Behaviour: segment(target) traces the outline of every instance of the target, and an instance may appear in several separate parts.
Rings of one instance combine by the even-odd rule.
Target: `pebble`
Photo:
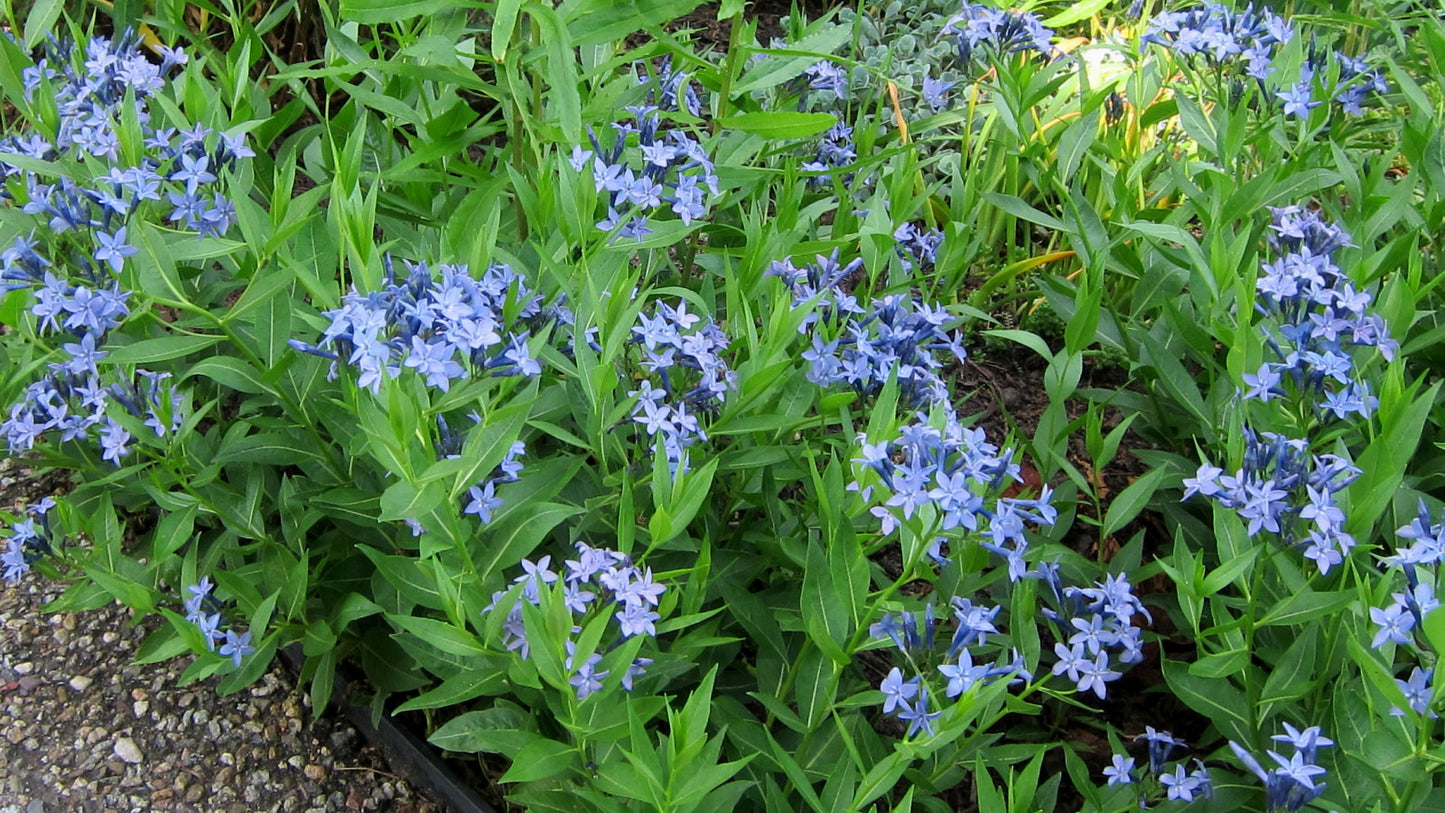
[[[326,776],[326,770],[318,764],[306,764],[303,770],[305,776],[310,780],[316,782],[320,782],[324,780]]]
[[[121,737],[116,740],[113,747],[113,751],[115,755],[125,762],[131,764],[138,764],[143,760],[143,756],[140,750],[134,741],[127,737]]]
[[[93,678],[82,675],[78,675],[71,678],[68,683],[71,688],[78,692],[84,692],[94,683]]]

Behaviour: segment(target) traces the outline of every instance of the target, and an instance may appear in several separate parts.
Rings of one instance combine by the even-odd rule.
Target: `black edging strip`
[[[435,749],[409,731],[396,725],[389,716],[383,715],[378,725],[372,725],[370,710],[354,703],[347,683],[343,680],[336,685],[327,711],[341,711],[366,740],[384,756],[390,765],[409,781],[432,792],[451,813],[498,813],[437,757]],[[294,676],[299,675],[304,658],[299,645],[294,643],[281,650],[282,659]]]

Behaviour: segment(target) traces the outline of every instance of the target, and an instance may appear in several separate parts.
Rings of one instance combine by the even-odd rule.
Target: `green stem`
[[[717,109],[709,127],[711,133],[716,134],[720,128],[720,121],[729,115],[732,83],[738,69],[738,62],[741,58],[741,33],[743,26],[743,13],[741,8],[731,19],[728,53],[726,65],[717,99]]]

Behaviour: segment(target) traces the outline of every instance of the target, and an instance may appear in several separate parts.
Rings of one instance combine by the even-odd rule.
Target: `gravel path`
[[[0,813],[100,813],[142,811],[213,813],[388,811],[395,813],[438,813],[443,809],[394,775],[347,721],[329,716],[318,719],[279,663],[249,688],[224,698],[216,694],[217,677],[179,688],[178,681],[190,658],[145,665],[132,664],[137,647],[162,619],[152,617],[133,625],[130,610],[116,603],[88,613],[45,614],[41,608],[63,589],[31,573],[12,587],[0,580]],[[0,461],[0,491],[11,492],[24,474]]]
[[[115,605],[84,614],[45,615],[39,608],[60,591],[29,578],[0,594],[0,813],[67,813],[71,811],[179,811],[249,813],[256,811],[433,813],[441,808],[418,797],[405,781],[392,776],[347,722],[312,717],[309,702],[289,685],[289,676],[276,667],[250,688],[224,698],[216,696],[214,679],[180,687],[176,686],[187,659],[138,666],[130,661],[156,619],[132,627],[128,609]]]

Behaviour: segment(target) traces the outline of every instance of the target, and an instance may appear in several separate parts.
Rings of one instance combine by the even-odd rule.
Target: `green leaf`
[[[520,393],[516,401],[486,414],[482,425],[472,428],[468,433],[459,456],[452,459],[439,461],[426,469],[419,478],[419,482],[428,482],[434,479],[454,477],[451,487],[450,498],[454,500],[489,476],[504,458],[514,443],[520,436],[535,399],[535,388]]]
[[[478,669],[455,675],[429,691],[402,704],[396,709],[396,713],[415,710],[439,708],[458,705],[479,697],[499,694],[509,689],[506,679],[506,660],[499,656],[490,656],[482,660],[485,665],[480,664]],[[470,750],[449,746],[442,746],[455,751]],[[433,744],[441,744],[432,739]]]
[[[1359,457],[1356,464],[1365,473],[1349,486],[1349,529],[1360,539],[1375,524],[1393,499],[1403,479],[1406,468],[1416,457],[1414,453],[1430,411],[1436,404],[1442,382],[1438,381],[1416,398],[1409,397],[1419,386],[1419,382],[1402,393],[1388,381],[1382,386],[1380,410],[1377,414],[1383,430]],[[1400,394],[1393,398],[1388,393],[1392,391]]]
[[[1445,652],[1445,609],[1437,608],[1424,616],[1422,629],[1427,639],[1436,653]]]
[[[824,813],[825,809],[811,782],[795,758],[781,745],[777,741],[770,732],[765,731],[770,749],[770,756],[787,777],[791,785],[791,789],[799,793],[809,808],[820,813]]]
[[[1410,744],[1405,742],[1393,731],[1378,728],[1368,733],[1360,755],[1371,766],[1384,773],[1407,782],[1428,780],[1428,774]]]
[[[255,636],[259,637],[264,634],[268,627],[280,594],[279,588],[265,598],[250,615],[249,622],[249,627]]]
[[[491,29],[491,52],[494,60],[501,62],[506,59],[507,52],[514,34],[516,24],[523,0],[499,0],[494,13]]]
[[[1083,157],[1096,139],[1100,111],[1096,108],[1071,124],[1060,138],[1057,150],[1057,178],[1066,180],[1073,178]],[[1088,0],[1092,2],[1105,3],[1109,0]]]
[[[876,763],[864,778],[848,809],[859,810],[872,801],[892,789],[912,761],[901,745],[896,745],[894,752]]]
[[[335,488],[316,496],[310,500],[329,515],[339,519],[343,519],[370,528],[375,528],[379,511],[379,498],[370,493],[352,488]]]
[[[632,33],[683,18],[701,4],[700,0],[592,0],[576,4],[569,3],[568,27],[576,44],[581,47],[622,40]]]
[[[718,122],[724,128],[738,130],[772,140],[781,140],[805,138],[822,132],[837,124],[836,116],[824,113],[785,112],[761,112],[747,113],[722,119]]]
[[[1374,686],[1391,706],[1398,709],[1409,709],[1409,703],[1398,683],[1391,668],[1385,664],[1381,663],[1379,654],[1374,649],[1368,649],[1352,636],[1346,640],[1346,652],[1356,664],[1370,685]],[[1355,697],[1373,699],[1368,692],[1349,693]],[[1375,705],[1372,701],[1366,705]]]
[[[747,69],[733,88],[733,95],[740,96],[779,85],[803,73],[809,66],[830,55],[852,37],[852,26],[827,25],[795,42],[785,49],[773,49],[759,50],[765,57]]]
[[[198,376],[207,378],[233,390],[250,394],[275,393],[274,389],[269,385],[255,368],[237,358],[224,356],[205,359],[195,364],[182,376],[182,380]]]
[[[309,693],[313,708],[324,711],[327,707],[334,687],[335,667],[340,651],[336,649],[330,649],[317,658],[308,660],[307,665],[314,661],[317,665],[310,684]]]
[[[358,549],[370,560],[379,574],[407,600],[429,609],[442,610],[445,604],[435,587],[435,579],[421,568],[417,560],[403,556],[386,555],[366,545],[357,545]]]
[[[150,634],[137,650],[132,663],[139,665],[167,661],[180,655],[192,651],[191,643],[181,636],[173,626],[168,624],[160,627]]]
[[[1147,350],[1148,364],[1153,367],[1160,383],[1169,395],[1195,418],[1202,430],[1213,424],[1206,412],[1204,401],[1199,392],[1198,385],[1177,357],[1178,353],[1170,350],[1150,332],[1140,330],[1136,334]]]
[[[1198,677],[1212,679],[1225,677],[1242,672],[1250,661],[1250,655],[1248,651],[1240,649],[1208,655],[1189,665],[1189,673]]]
[[[1093,16],[1097,14],[1108,5],[1109,0],[1082,0],[1069,5],[1057,14],[1044,20],[1044,24],[1052,29],[1070,25]]]
[[[84,567],[85,575],[127,606],[146,612],[152,611],[155,606],[155,595],[153,591],[128,578],[118,576],[95,565]]]
[[[104,361],[113,364],[148,364],[182,357],[214,345],[224,337],[208,335],[175,335],[144,340],[128,345],[120,346],[108,351]]]
[[[499,781],[503,783],[527,782],[554,778],[563,779],[578,762],[577,753],[574,749],[564,744],[550,740],[539,740],[524,748],[513,760],[512,765]]]
[[[814,730],[825,720],[830,707],[830,701],[836,693],[840,666],[824,654],[821,649],[809,648],[801,656],[796,668],[795,693],[800,718],[807,732]]]
[[[395,625],[442,651],[456,655],[485,657],[492,655],[471,632],[436,619],[388,613],[387,618]]]
[[[409,519],[422,519],[447,500],[447,490],[445,485],[439,482],[427,483],[420,488],[407,481],[402,480],[394,483],[383,492],[380,502],[381,513],[379,519],[383,521],[395,521]]]
[[[164,562],[191,539],[194,532],[194,522],[200,507],[193,503],[178,511],[167,513],[157,526],[152,542],[152,562]]]
[[[526,516],[511,516],[497,520],[484,536],[484,552],[477,560],[480,578],[485,581],[496,575],[503,569],[513,567],[530,554],[555,527],[567,519],[583,512],[581,508],[560,504],[544,502],[529,506]]]
[[[1202,595],[1207,597],[1216,593],[1233,582],[1248,571],[1259,554],[1265,548],[1261,545],[1257,545],[1243,554],[1230,558],[1209,574],[1203,581]]]
[[[293,438],[279,432],[243,436],[223,444],[214,457],[214,462],[219,464],[238,463],[260,463],[270,465],[295,465],[307,458],[319,458],[318,454]]]
[[[344,20],[370,25],[403,21],[419,16],[430,16],[449,9],[474,5],[469,3],[450,0],[343,0],[340,4],[340,17]]]
[[[1347,606],[1357,599],[1357,593],[1345,591],[1316,592],[1306,587],[1300,591],[1287,596],[1268,611],[1256,624],[1261,627],[1302,624],[1314,620],[1322,619],[1334,612]]]
[[[1114,497],[1106,513],[1100,538],[1106,538],[1117,532],[1143,510],[1159,487],[1161,481],[1168,473],[1168,469],[1156,468],[1137,479]]]
[[[252,310],[271,301],[283,291],[288,291],[295,279],[292,273],[273,272],[254,275],[243,293],[233,306],[227,309],[221,319],[222,323],[228,324],[247,314]]]
[[[1040,355],[1046,361],[1052,360],[1055,355],[1042,337],[1032,332],[1014,329],[994,329],[983,331],[985,335],[1007,339],[1031,349]]]
[[[316,657],[334,648],[337,642],[337,636],[326,621],[318,618],[308,624],[302,640],[303,654],[309,657]]]
[[[1180,121],[1186,133],[1212,156],[1219,155],[1217,130],[1202,106],[1186,94],[1175,94],[1173,100],[1177,104]]]
[[[1266,708],[1271,704],[1302,698],[1310,693],[1315,686],[1310,677],[1314,670],[1321,626],[1309,625],[1295,639],[1269,672],[1260,697],[1261,707]]]
[[[1177,696],[1191,708],[1213,722],[1227,738],[1241,742],[1253,742],[1253,733],[1246,710],[1249,706],[1247,698],[1223,678],[1210,679],[1191,674],[1186,665],[1165,659],[1161,665],[1167,683]]]
[[[241,667],[228,675],[217,685],[217,693],[222,696],[229,695],[242,689],[254,682],[268,669],[278,648],[276,635],[267,637],[254,653],[244,656]]]
[[[550,99],[561,127],[565,143],[578,143],[582,142],[581,102],[578,87],[578,68],[571,37],[558,13],[548,4],[529,2],[523,7],[538,25],[547,54],[547,86]]]
[[[522,708],[500,700],[498,705],[488,709],[467,712],[446,722],[427,739],[429,743],[445,750],[461,753],[500,753],[513,758],[527,747],[544,738],[529,730],[532,726],[531,718]]]
[[[1057,232],[1067,233],[1071,231],[1063,221],[1052,215],[1039,211],[1017,196],[988,192],[983,195],[984,199],[992,205],[1018,218],[1044,227]]]
[[[55,32],[55,25],[59,18],[64,5],[63,0],[36,0],[29,10],[24,26],[26,49],[33,49],[49,35]]]
[[[669,528],[667,532],[654,535],[652,545],[661,544],[681,533],[697,514],[707,497],[711,495],[712,482],[719,464],[719,458],[714,457],[700,468],[679,477],[681,487],[673,489],[673,501],[666,511]]]
[[[825,655],[840,665],[846,665],[851,659],[843,649],[850,631],[848,603],[840,593],[833,581],[827,556],[821,546],[811,545],[808,551],[807,565],[804,569],[802,592],[802,613],[809,637]]]

